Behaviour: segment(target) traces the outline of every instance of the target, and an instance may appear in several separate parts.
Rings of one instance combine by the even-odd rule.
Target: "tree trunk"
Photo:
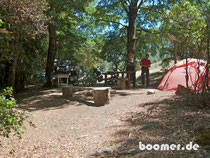
[[[206,84],[208,91],[210,89],[209,86],[209,69],[210,59],[209,44],[209,16],[207,16],[207,42],[206,40],[207,44],[207,59],[206,74]]]
[[[72,88],[68,87],[63,87],[62,89],[63,97],[68,98],[69,98],[73,96],[73,92]]]
[[[183,44],[181,44],[181,48],[180,57],[181,60],[185,59],[185,54]],[[184,41],[183,40],[183,42],[184,42]]]
[[[4,78],[3,85],[6,86],[10,83],[8,83],[9,81],[9,77],[10,73],[11,65],[7,60],[5,63],[6,67],[5,65],[4,76]]]
[[[117,88],[122,89],[126,89],[126,79],[124,78],[120,78],[122,79],[118,79],[117,82]]]
[[[15,76],[15,81],[14,88],[16,92],[20,92],[22,89],[22,88],[21,84],[24,84],[22,83],[21,82],[21,77],[20,62],[20,56],[17,60],[17,64]]]
[[[176,41],[174,41],[174,64],[178,63],[177,62],[177,48]]]
[[[189,81],[188,70],[188,39],[187,35],[188,21],[185,25],[185,34],[184,32],[185,40],[185,56],[186,60],[185,58],[186,62],[186,87],[189,88],[188,81]],[[187,19],[189,19],[188,16]]]
[[[135,60],[135,56],[136,52],[135,53],[136,45],[136,22],[138,7],[132,4],[129,7],[128,17],[129,21],[129,24],[127,30],[127,56],[128,58],[129,54],[134,54],[134,58]],[[134,81],[133,85],[135,88],[136,82],[136,81]],[[136,73],[135,72],[134,77],[136,77]]]
[[[93,98],[95,105],[100,106],[102,106],[106,104],[109,104],[111,96],[110,93],[110,88],[105,88],[101,87],[103,88],[97,88],[97,89],[95,88],[93,92]]]
[[[49,24],[48,28],[49,36],[49,40],[48,55],[47,59],[46,72],[46,80],[47,78],[46,85],[47,87],[51,87],[52,85],[51,75],[53,71],[54,66],[54,62],[56,51],[56,33],[55,26],[53,24]]]
[[[136,24],[137,10],[131,6],[130,8],[129,15],[129,23],[127,31],[127,56],[128,58],[129,54],[133,54],[135,55],[136,39]]]
[[[185,42],[186,40],[185,47],[185,56],[186,60],[185,58],[186,62],[186,87],[189,88],[188,83],[189,79],[188,72],[188,56],[187,47],[188,43],[187,45],[188,42],[186,37],[186,39]]]
[[[20,40],[19,35],[15,35],[14,48],[15,48],[13,52],[14,52],[14,56],[15,55],[12,63],[10,72],[9,74],[8,85],[14,88],[15,82],[15,78],[17,66],[19,55],[20,57],[20,50],[21,52],[20,47]]]
[[[14,88],[16,92],[18,92],[22,91],[25,87],[25,78],[24,69],[23,71],[21,63],[21,59],[19,56],[17,63],[16,73],[15,78],[15,83]]]

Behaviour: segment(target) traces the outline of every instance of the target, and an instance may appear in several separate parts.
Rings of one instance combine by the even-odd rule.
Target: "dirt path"
[[[107,146],[110,146],[119,142],[125,137],[127,137],[129,133],[125,133],[119,134],[119,132],[129,128],[124,120],[130,114],[147,110],[147,107],[141,107],[140,105],[153,101],[153,102],[162,100],[174,95],[174,93],[164,93],[160,91],[156,91],[156,94],[150,95],[146,94],[147,89],[119,90],[112,90],[112,99],[110,104],[99,107],[95,107],[90,97],[86,96],[84,92],[78,92],[72,100],[67,100],[62,97],[61,89],[49,89],[51,90],[36,91],[26,92],[23,93],[18,96],[20,101],[21,108],[22,108],[30,112],[31,119],[36,126],[36,128],[31,127],[27,127],[27,129],[21,140],[15,140],[11,143],[6,140],[2,140],[3,148],[0,149],[0,153],[1,157],[66,157],[79,158],[84,157],[88,153]],[[12,156],[7,154],[12,151],[14,151]]]

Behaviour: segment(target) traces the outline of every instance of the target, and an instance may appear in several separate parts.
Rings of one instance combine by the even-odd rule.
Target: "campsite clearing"
[[[157,90],[155,94],[147,95],[147,89],[141,88],[126,90],[111,90],[112,99],[108,105],[95,107],[91,97],[84,91],[78,91],[72,99],[63,99],[61,89],[49,89],[45,90],[31,89],[17,95],[21,109],[28,111],[31,115],[30,120],[34,123],[36,127],[27,127],[25,132],[20,140],[13,138],[13,143],[4,138],[0,140],[3,146],[0,150],[0,157],[51,157],[65,157],[78,158],[89,157],[90,154],[102,149],[114,146],[131,139],[132,141],[110,153],[111,157],[118,155],[127,149],[138,148],[138,142],[143,141],[146,143],[176,142],[184,145],[195,139],[195,130],[202,126],[206,126],[209,124],[210,116],[209,110],[199,110],[192,107],[186,107],[174,101],[175,97],[174,92],[163,92]],[[135,153],[136,158],[141,156],[148,158],[161,156],[165,158],[169,157],[172,153],[171,151],[158,152],[150,151]],[[174,152],[173,157],[185,157],[193,154],[196,157],[202,157],[206,155],[206,151],[202,147],[199,152],[191,151],[186,151]],[[109,157],[105,153],[101,153],[103,157]],[[132,157],[132,152],[130,155],[126,155]]]

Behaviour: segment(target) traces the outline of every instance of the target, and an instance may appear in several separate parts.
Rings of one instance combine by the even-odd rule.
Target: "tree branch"
[[[126,7],[125,3],[127,2],[128,4],[128,2],[124,0],[120,0],[120,1],[122,5],[124,10],[126,11],[127,15],[129,14],[128,9]]]
[[[119,22],[108,20],[100,19],[95,20],[93,21],[101,21],[105,22],[114,23],[118,24],[126,28],[129,26],[123,24]]]
[[[139,10],[142,4],[148,0],[141,0],[141,1],[138,6],[138,10]]]
[[[158,31],[154,32],[151,30],[146,29],[142,28],[138,29],[135,30],[137,31],[142,31],[153,34],[160,34],[162,33]]]
[[[125,0],[125,3],[128,5],[130,5],[131,2],[129,0]]]

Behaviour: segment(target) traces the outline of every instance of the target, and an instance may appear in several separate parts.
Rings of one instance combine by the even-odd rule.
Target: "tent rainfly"
[[[178,85],[182,85],[182,86],[186,87],[186,59],[184,59],[173,66],[166,74],[162,79],[157,88],[157,89],[165,91],[176,91],[178,87]],[[188,59],[188,79],[189,77],[188,85],[190,89],[195,90],[195,89],[200,91],[202,88],[203,82],[203,78],[205,74],[205,67],[207,63],[204,61],[199,59],[189,58]]]

